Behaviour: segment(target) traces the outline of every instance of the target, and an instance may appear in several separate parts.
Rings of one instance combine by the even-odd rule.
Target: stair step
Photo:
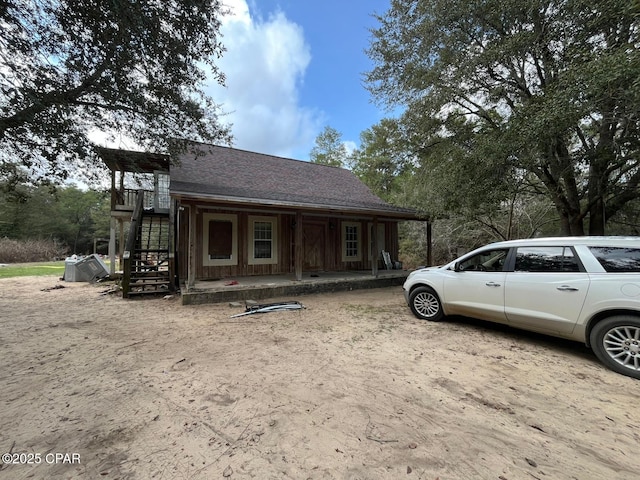
[[[169,217],[169,214],[165,212],[159,212],[148,210],[144,210],[142,214],[142,218],[148,217],[161,218],[166,218],[168,222]]]
[[[150,280],[145,278],[132,278],[130,284],[132,287],[135,286],[141,287],[145,285],[168,285],[172,282],[167,278],[159,278]]]
[[[131,290],[128,295],[131,296],[138,296],[154,294],[166,294],[170,293],[168,289],[166,288],[161,288],[163,289],[141,290],[137,291],[135,290]]]
[[[130,278],[131,278],[131,282],[136,281],[149,281],[147,282],[156,281],[169,282],[170,280],[168,275],[160,276],[154,276],[138,275],[132,274]]]
[[[131,281],[130,285],[136,284],[137,285],[168,285],[172,282],[166,277],[151,278],[147,277],[131,277]]]

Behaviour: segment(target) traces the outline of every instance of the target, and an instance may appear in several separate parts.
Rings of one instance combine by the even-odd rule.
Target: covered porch
[[[401,287],[410,271],[405,270],[379,270],[376,277],[369,271],[315,272],[303,273],[301,280],[296,280],[296,274],[239,277],[210,280],[197,280],[192,287],[182,289],[182,304],[187,305],[252,300],[281,297],[294,297],[300,295],[319,293],[388,287]]]

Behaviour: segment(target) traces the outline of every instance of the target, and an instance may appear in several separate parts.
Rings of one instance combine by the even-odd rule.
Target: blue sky
[[[360,132],[376,124],[386,114],[372,103],[370,95],[363,85],[363,73],[371,69],[373,64],[363,51],[369,46],[370,34],[369,29],[377,26],[372,13],[383,13],[389,8],[389,0],[328,0],[312,2],[304,0],[224,0],[234,13],[224,17],[222,31],[226,54],[217,63],[227,77],[226,86],[210,85],[206,90],[221,105],[226,113],[223,120],[232,124],[234,147],[275,155],[307,160],[316,138],[327,125],[342,133],[342,138],[348,146],[358,146]]]

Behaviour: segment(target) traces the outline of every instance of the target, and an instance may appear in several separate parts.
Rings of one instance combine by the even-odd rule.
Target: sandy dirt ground
[[[0,279],[0,453],[12,452],[9,464],[0,462],[0,479],[409,479],[449,480],[468,479],[640,479],[640,435],[639,382],[606,370],[584,346],[461,318],[431,324],[414,319],[404,303],[400,287],[298,297],[307,309],[230,318],[244,309],[223,304],[182,307],[179,298],[126,300],[114,295],[101,295],[106,285],[60,282],[54,277]]]

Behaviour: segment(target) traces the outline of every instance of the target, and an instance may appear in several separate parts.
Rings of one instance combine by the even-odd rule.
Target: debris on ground
[[[231,316],[230,318],[234,318],[242,316],[260,313],[266,313],[275,311],[290,310],[296,310],[305,309],[304,305],[297,301],[285,301],[283,302],[279,302],[267,304],[261,304],[247,305],[244,312],[237,314]]]
[[[41,291],[49,291],[58,289],[62,289],[66,287],[63,285],[57,284],[59,285],[57,285],[50,287],[41,289]]]
[[[121,286],[117,284],[113,284],[109,289],[104,290],[100,292],[100,295],[104,296],[106,295],[120,293],[122,290]]]

